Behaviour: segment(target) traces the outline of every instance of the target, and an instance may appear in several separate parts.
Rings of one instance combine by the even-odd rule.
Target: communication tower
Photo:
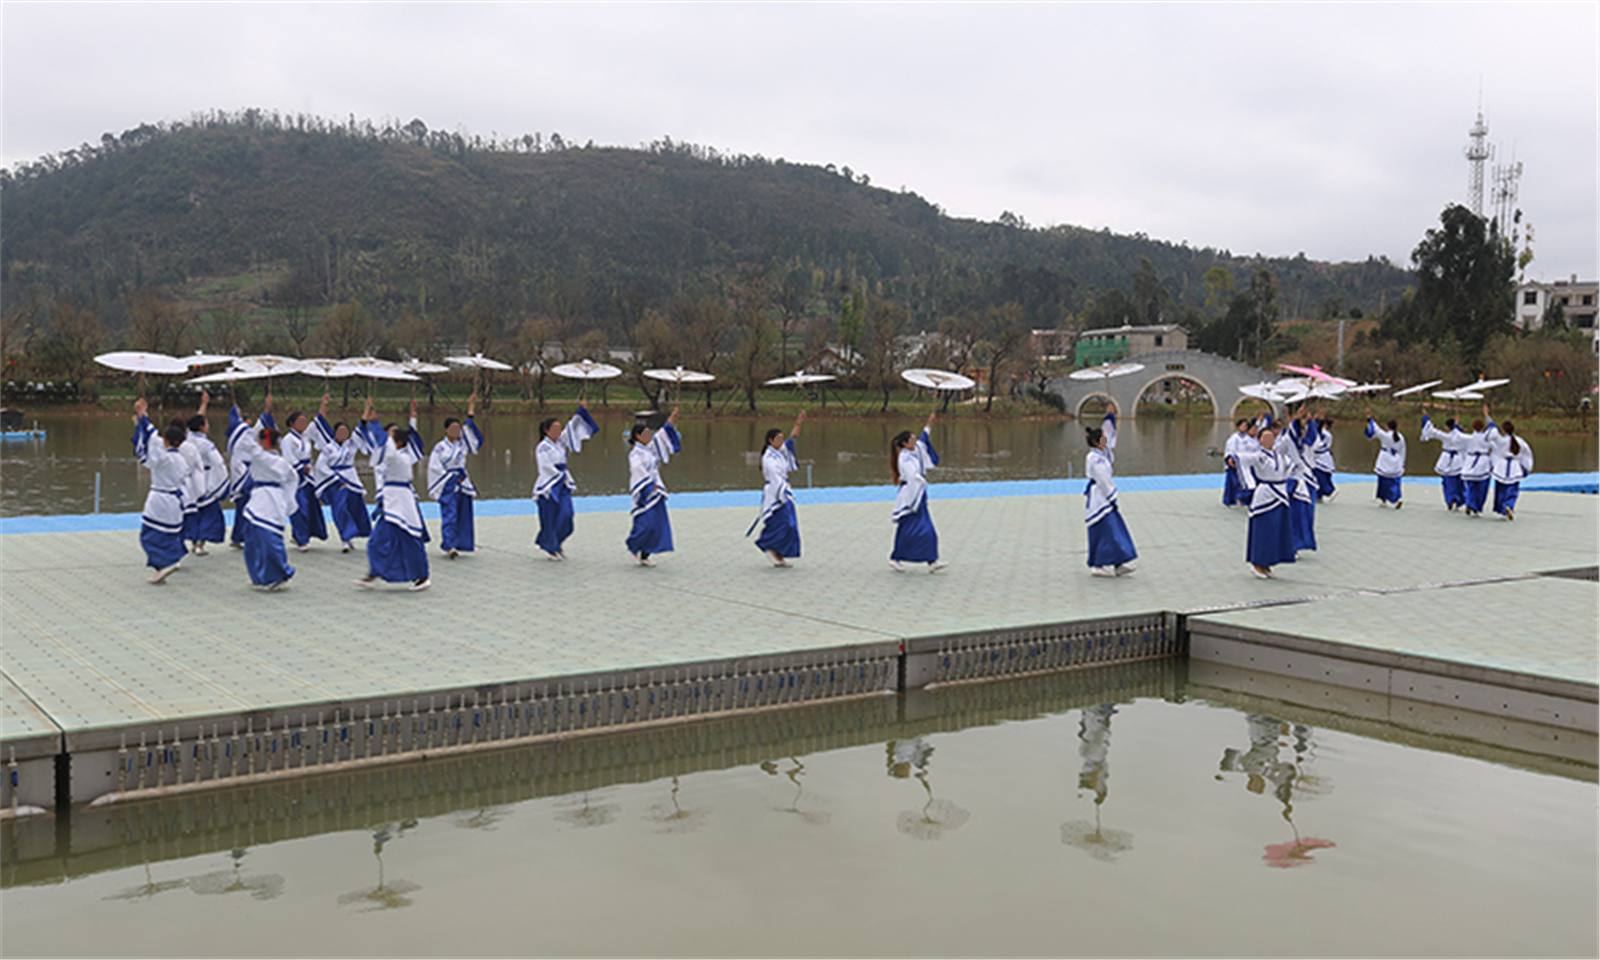
[[[1488,129],[1484,120],[1480,97],[1480,103],[1475,122],[1469,132],[1469,143],[1465,150],[1465,156],[1469,163],[1468,200],[1470,208],[1475,215],[1482,216],[1484,204],[1484,164],[1492,155],[1492,149],[1487,140]]]

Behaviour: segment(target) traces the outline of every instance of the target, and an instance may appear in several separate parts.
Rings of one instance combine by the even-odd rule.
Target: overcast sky
[[[555,131],[570,139],[631,146],[665,135],[740,152],[850,166],[883,187],[912,189],[956,215],[992,219],[1011,209],[1035,224],[1069,223],[1249,252],[1350,260],[1383,253],[1400,264],[1446,202],[1466,199],[1467,164],[1462,157],[1481,82],[1490,139],[1525,163],[1520,204],[1536,229],[1534,276],[1597,275],[1600,4],[766,5],[5,4],[3,8],[4,64],[3,160],[9,165],[147,122],[212,108],[266,107],[328,115],[423,120],[431,127],[500,135]]]

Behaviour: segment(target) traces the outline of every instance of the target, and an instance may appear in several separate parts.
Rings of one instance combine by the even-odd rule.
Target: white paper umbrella
[[[272,374],[264,370],[245,371],[237,370],[227,370],[201,376],[190,379],[185,382],[192,384],[229,383],[241,381],[271,378]]]
[[[1311,387],[1304,385],[1296,385],[1292,387],[1276,387],[1275,391],[1277,398],[1286,403],[1298,403],[1311,396]]]
[[[1239,392],[1246,396],[1267,401],[1275,401],[1279,399],[1275,386],[1270,383],[1260,383],[1238,387]]]
[[[1391,384],[1377,383],[1366,383],[1352,386],[1346,388],[1346,392],[1353,394],[1375,393],[1384,391],[1390,389]]]
[[[1407,396],[1425,391],[1442,383],[1442,379],[1435,379],[1394,392],[1391,396],[1395,398]]]
[[[715,380],[714,375],[698,371],[688,370],[680,366],[672,369],[652,369],[644,371],[644,376],[651,379],[679,384],[688,383],[705,383]]]
[[[134,373],[170,375],[187,373],[189,368],[184,361],[164,354],[140,351],[122,351],[98,355],[93,359],[99,364],[115,370]]]
[[[315,358],[303,360],[299,362],[301,368],[298,372],[313,376],[320,375],[325,379],[330,378],[343,378],[357,375],[357,369],[345,365],[342,360],[331,358]]]
[[[469,366],[487,370],[506,371],[514,370],[513,366],[494,359],[485,357],[481,352],[473,355],[450,356],[444,358],[446,363],[462,366]]]
[[[942,391],[962,391],[974,388],[977,384],[973,379],[954,372],[935,369],[918,368],[902,371],[901,376],[906,381],[920,387]]]
[[[383,380],[414,382],[420,381],[420,377],[392,367],[368,367],[352,369],[349,375]]]
[[[198,350],[194,353],[180,358],[189,368],[208,366],[231,362],[236,358],[232,355],[218,354],[206,354]]]
[[[1069,378],[1082,381],[1105,380],[1138,372],[1144,369],[1144,364],[1133,362],[1112,362],[1071,372]]]
[[[272,375],[285,375],[297,372],[299,363],[296,359],[278,355],[251,355],[235,358],[232,362],[232,369],[246,371],[265,371]]]
[[[577,362],[560,364],[551,368],[551,372],[564,378],[583,380],[600,380],[614,378],[622,374],[622,370],[616,366],[585,359]]]
[[[1459,391],[1478,392],[1506,385],[1510,383],[1510,379],[1494,379],[1490,380],[1480,379],[1473,383],[1457,388]]]
[[[1460,388],[1450,390],[1433,392],[1432,396],[1439,399],[1462,401],[1482,400],[1484,395]]]
[[[1316,384],[1310,390],[1311,397],[1322,399],[1336,400],[1348,391],[1344,384],[1329,381]]]
[[[358,370],[360,376],[370,376],[369,370],[382,369],[393,371],[398,371],[402,368],[398,362],[368,356],[345,357],[339,362],[344,366]]]
[[[409,359],[399,363],[399,368],[404,372],[415,374],[435,374],[449,372],[450,367],[442,365],[414,359]]]
[[[815,383],[828,382],[836,380],[834,375],[808,374],[800,370],[794,374],[775,378],[764,381],[764,385],[771,386],[800,386]]]

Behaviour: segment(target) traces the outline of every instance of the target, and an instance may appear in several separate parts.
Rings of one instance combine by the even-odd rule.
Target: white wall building
[[[1519,285],[1516,292],[1514,324],[1520,330],[1534,331],[1542,328],[1544,315],[1552,301],[1562,307],[1568,327],[1592,331],[1596,330],[1597,303],[1600,299],[1600,283],[1593,281],[1579,282],[1575,273],[1570,279],[1545,282],[1530,281]]]

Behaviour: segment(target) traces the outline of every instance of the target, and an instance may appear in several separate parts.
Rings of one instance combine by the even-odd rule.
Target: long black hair
[[[903,430],[893,438],[889,453],[889,466],[894,483],[899,484],[901,479],[898,467],[898,452],[911,440],[912,434],[909,430]]]
[[[651,427],[647,421],[637,421],[631,428],[629,436],[630,442],[635,443],[639,442],[639,436]]]
[[[258,433],[258,442],[263,449],[273,450],[278,448],[278,442],[281,435],[278,430],[270,427],[260,429]]]
[[[1088,427],[1085,432],[1086,442],[1090,448],[1098,448],[1103,438],[1103,430],[1098,427]]]
[[[1507,436],[1510,442],[1509,448],[1512,455],[1516,455],[1520,454],[1520,445],[1515,435],[1515,429],[1514,425],[1511,421],[1507,421],[1500,426],[1500,431]]]
[[[188,419],[186,426],[189,432],[201,432],[208,430],[208,423],[206,418],[202,415],[196,414]]]
[[[1456,420],[1452,417],[1446,419],[1445,423],[1447,430],[1455,430],[1458,425]]]
[[[778,428],[772,428],[765,433],[764,446],[769,447],[771,446],[771,441],[777,436],[784,432]]]
[[[413,432],[411,427],[404,423],[390,423],[387,428],[397,448],[409,445]]]
[[[551,426],[558,422],[558,418],[550,417],[541,421],[539,425],[539,433],[542,438],[547,438]]]
[[[1398,430],[1397,420],[1392,419],[1387,422],[1387,427],[1390,432],[1394,442],[1399,443],[1401,439]]]
[[[184,421],[175,418],[165,428],[162,435],[166,443],[172,447],[178,447],[187,439],[188,431]]]

